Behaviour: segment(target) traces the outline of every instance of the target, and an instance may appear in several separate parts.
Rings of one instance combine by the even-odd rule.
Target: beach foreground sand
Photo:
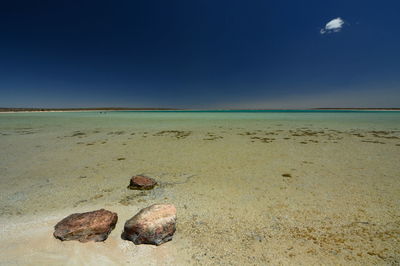
[[[113,264],[160,265],[215,264],[235,265],[252,264],[316,265],[395,265],[400,263],[400,140],[399,118],[393,115],[387,120],[377,117],[349,120],[333,117],[318,119],[305,115],[295,119],[253,116],[219,117],[205,114],[192,116],[172,114],[109,115],[56,113],[52,114],[4,114],[0,119],[0,175],[1,181],[0,226],[0,265],[108,265]],[[173,203],[177,208],[177,230],[172,241],[158,247],[147,245],[136,245],[120,238],[124,222],[143,208],[155,203]],[[61,242],[52,236],[54,224],[71,213],[88,211],[104,208],[118,213],[119,221],[107,240],[100,243]],[[151,191],[134,191],[127,189],[130,177],[136,174],[144,174],[154,178],[161,184]]]

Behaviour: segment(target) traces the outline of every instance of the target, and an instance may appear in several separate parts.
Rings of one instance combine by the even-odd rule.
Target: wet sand
[[[243,115],[216,117],[211,114],[197,114],[193,117],[179,114],[108,115],[67,113],[46,115],[40,114],[5,114],[0,117],[0,170],[1,186],[0,221],[1,227],[0,264],[34,265],[131,264],[170,265],[209,264],[240,265],[246,264],[325,265],[395,265],[400,263],[400,137],[399,118],[363,117],[350,120],[333,117],[313,119],[312,114],[293,118],[289,116],[276,118]],[[144,245],[137,246],[120,238],[124,222],[143,208],[155,203],[172,203],[177,207],[178,215],[177,231],[173,240],[159,247]],[[70,213],[94,210],[104,208],[118,213],[119,221],[107,240],[103,243],[62,242],[52,237],[53,225]],[[134,191],[126,189],[130,176],[144,173],[160,182],[160,186],[150,191]]]

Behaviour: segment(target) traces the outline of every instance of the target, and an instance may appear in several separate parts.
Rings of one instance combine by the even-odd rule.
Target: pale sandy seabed
[[[0,115],[0,227],[0,265],[122,265],[130,263],[136,265],[188,265],[192,264],[259,265],[400,265],[400,114],[202,114],[109,112],[105,114],[90,113],[8,114]],[[177,231],[172,241],[158,247],[147,245],[136,245],[120,238],[124,222],[143,208],[155,203],[173,203],[178,209]],[[104,208],[118,213],[119,223],[104,243],[81,243],[74,241],[61,242],[52,236],[54,224],[71,213],[89,211]],[[153,190],[144,192],[128,190],[129,177],[136,174],[145,174],[158,180],[161,184]]]

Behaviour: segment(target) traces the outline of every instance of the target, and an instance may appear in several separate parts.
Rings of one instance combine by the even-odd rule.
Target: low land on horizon
[[[126,110],[126,111],[130,110],[134,111],[147,110],[161,110],[159,111],[166,110],[164,111],[171,110],[181,110],[183,109],[169,108],[136,108],[114,107],[100,107],[98,108],[0,108],[0,112],[36,112],[57,111],[121,111]]]
[[[194,109],[172,108],[141,108],[119,107],[99,107],[97,108],[0,108],[0,112],[35,112],[66,111],[181,111],[200,110],[204,109]],[[379,110],[383,111],[387,110],[394,111],[400,110],[400,108],[354,108],[348,107],[350,108],[302,108],[298,109],[294,108],[270,109],[218,109],[215,110],[227,110],[231,111],[250,110],[254,111],[273,110]],[[204,111],[208,111],[205,108]],[[213,108],[208,110],[214,110]]]

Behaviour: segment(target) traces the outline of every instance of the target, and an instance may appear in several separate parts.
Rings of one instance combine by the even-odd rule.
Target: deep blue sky
[[[64,1],[12,0],[0,2],[0,107],[84,107],[107,106],[147,107],[214,108],[253,108],[356,107],[400,107],[400,1],[347,0],[343,1],[254,0],[246,1],[227,0],[171,1],[160,0],[126,1]],[[321,28],[337,16],[345,21],[340,32],[320,33]]]

